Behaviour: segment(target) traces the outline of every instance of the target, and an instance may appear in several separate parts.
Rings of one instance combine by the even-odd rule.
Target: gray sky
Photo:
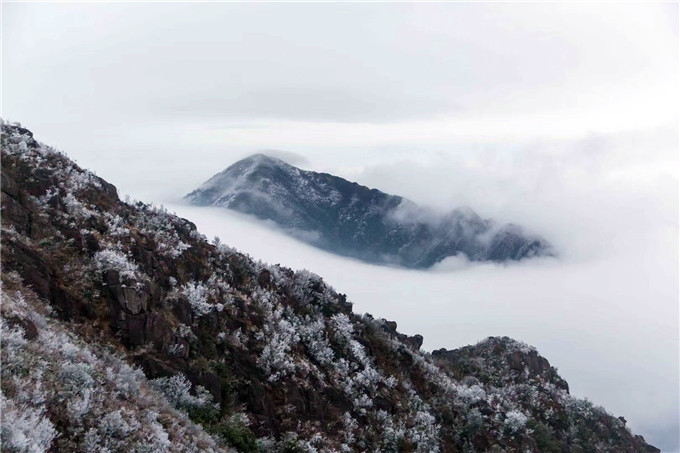
[[[608,132],[638,128],[675,120],[677,88],[677,5],[671,4],[384,4],[249,4],[113,3],[3,4],[3,114],[39,128],[46,122],[55,125],[44,133],[76,123],[99,134],[130,127],[138,133],[174,128],[173,140],[182,139],[182,145],[230,142],[231,146],[307,146],[446,143],[467,138],[486,141],[531,136],[563,137],[590,131]]]
[[[632,428],[666,451],[678,451],[678,4],[502,3],[354,4],[87,3],[2,3],[2,117],[33,129],[38,139],[58,147],[135,198],[169,204],[196,223],[203,232],[265,260],[314,270],[354,301],[357,309],[396,320],[404,332],[425,334],[425,348],[453,348],[493,335],[509,335],[537,346],[569,382],[574,393],[627,418]],[[177,199],[237,159],[266,148],[306,168],[329,172],[443,209],[467,204],[484,216],[525,225],[557,245],[561,259],[506,267],[472,266],[452,260],[429,272],[405,271],[370,266],[317,251],[237,216],[176,205]]]

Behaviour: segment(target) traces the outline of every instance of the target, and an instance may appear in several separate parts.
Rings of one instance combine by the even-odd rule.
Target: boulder
[[[258,276],[258,284],[263,287],[266,288],[270,287],[271,281],[271,275],[269,271],[265,269],[260,272]]]
[[[138,314],[144,312],[147,308],[148,294],[140,291],[132,287],[118,285],[111,288],[115,301],[130,314]]]
[[[27,319],[21,319],[17,317],[12,317],[7,320],[9,327],[19,326],[23,331],[23,337],[29,341],[33,340],[38,337],[38,330],[35,324],[31,321]]]
[[[416,334],[416,335],[408,337],[407,336],[405,340],[404,341],[409,347],[415,351],[421,350],[420,349],[423,343],[423,336]]]
[[[127,315],[126,318],[127,335],[130,346],[140,346],[146,344],[145,328],[146,320],[144,315]]]
[[[159,313],[147,313],[145,316],[145,320],[144,331],[146,342],[153,342],[157,347],[162,348],[163,345],[167,343],[172,335],[172,327]],[[188,347],[187,352],[188,354]]]
[[[187,299],[183,298],[179,298],[171,300],[171,308],[172,312],[179,321],[180,322],[188,326],[192,324],[192,311],[191,306]]]

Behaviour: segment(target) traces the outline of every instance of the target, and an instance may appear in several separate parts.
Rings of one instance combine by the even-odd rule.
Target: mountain
[[[1,406],[3,451],[145,451],[339,452],[343,451],[440,452],[657,452],[641,438],[629,432],[624,419],[570,395],[568,385],[534,348],[509,338],[490,337],[478,344],[455,350],[421,351],[423,337],[400,334],[395,322],[352,312],[352,303],[314,274],[261,263],[222,244],[209,243],[189,221],[142,202],[121,202],[114,186],[80,167],[59,152],[34,140],[31,132],[16,125],[2,124],[2,205]]]
[[[398,196],[387,194],[329,174],[302,170],[277,159],[261,154],[257,154],[238,162],[212,177],[199,188],[185,197],[190,203],[201,206],[220,206],[272,221],[289,233],[311,244],[332,252],[374,263],[395,265],[412,268],[427,268],[449,256],[463,254],[471,261],[504,261],[551,255],[550,245],[542,238],[524,233],[520,227],[511,224],[501,225],[480,217],[469,208],[457,209],[443,215]]]

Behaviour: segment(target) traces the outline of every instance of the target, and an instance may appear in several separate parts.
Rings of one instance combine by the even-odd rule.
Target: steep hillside
[[[507,338],[494,338],[454,351],[421,352],[422,337],[401,335],[394,322],[353,313],[351,303],[311,272],[292,270],[259,262],[220,243],[208,243],[192,223],[150,205],[120,202],[114,186],[80,168],[61,153],[35,141],[27,129],[3,124],[2,147],[2,446],[5,451],[202,451],[324,452],[339,451],[449,452],[492,451],[564,452],[569,451],[651,452],[656,450],[626,428],[624,421],[585,401],[573,398],[554,368],[530,346]]]
[[[483,219],[470,209],[456,209],[445,215],[438,214],[401,197],[380,192],[329,174],[301,170],[275,158],[257,154],[236,163],[214,176],[198,189],[187,195],[186,199],[195,205],[224,207],[272,221],[294,236],[321,248],[343,255],[358,258],[372,263],[389,264],[413,268],[426,268],[449,256],[461,254],[474,261],[506,261],[552,254],[548,243],[540,237],[526,234],[517,225],[500,225],[490,220]]]

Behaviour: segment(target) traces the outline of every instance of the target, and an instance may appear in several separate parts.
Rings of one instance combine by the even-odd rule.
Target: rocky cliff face
[[[461,254],[474,261],[506,261],[552,254],[548,243],[540,237],[524,233],[517,225],[500,225],[480,217],[470,209],[457,209],[445,215],[441,215],[402,198],[362,186],[332,175],[301,170],[275,158],[257,154],[236,163],[213,177],[198,189],[186,196],[187,200],[196,205],[224,207],[272,221],[294,236],[329,251],[375,263],[396,265],[414,268],[426,268],[449,256]]]
[[[404,452],[523,451],[539,452],[588,451],[634,452],[657,451],[627,429],[623,420],[569,394],[568,386],[533,348],[507,338],[494,338],[454,351],[421,352],[422,337],[400,335],[394,322],[354,313],[350,302],[313,273],[264,264],[221,244],[209,244],[192,223],[141,202],[129,204],[119,200],[114,186],[79,167],[62,154],[35,141],[28,130],[3,124],[2,147],[2,446],[7,451],[251,451],[277,452],[386,451]]]

